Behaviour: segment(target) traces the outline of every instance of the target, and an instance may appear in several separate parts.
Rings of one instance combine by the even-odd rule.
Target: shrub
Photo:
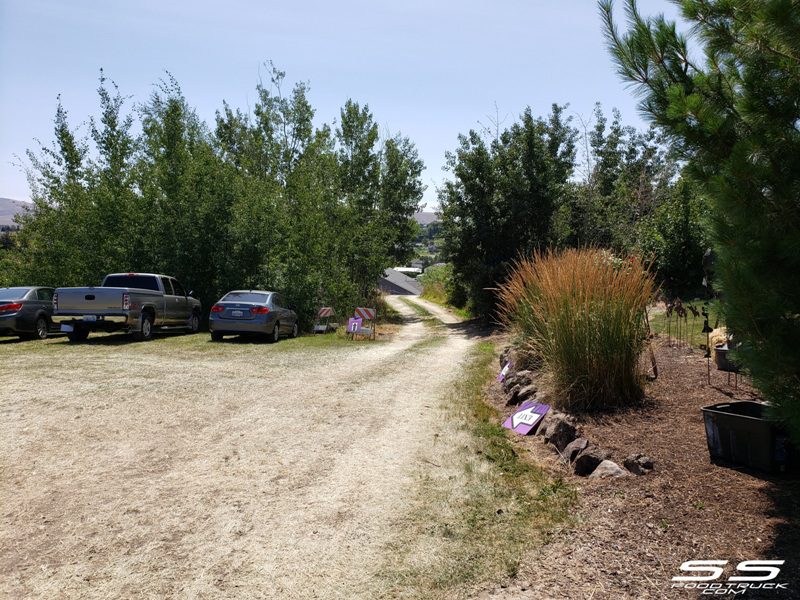
[[[435,266],[428,267],[417,279],[423,288],[422,297],[440,304],[450,304],[453,291],[453,268],[451,264]]]
[[[622,260],[597,249],[572,250],[559,253],[550,251],[517,260],[509,278],[499,289],[500,318],[518,335],[519,352],[530,361],[540,361],[552,376],[558,404],[569,410],[598,410],[639,402],[643,395],[644,373],[640,365],[640,357],[646,342],[645,309],[653,294],[654,282],[650,269],[637,259]]]

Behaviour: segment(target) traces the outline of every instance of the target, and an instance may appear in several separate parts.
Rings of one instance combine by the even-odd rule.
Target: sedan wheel
[[[290,336],[291,338],[295,338],[298,336],[299,330],[297,322],[295,322],[291,331]]]
[[[270,342],[272,343],[276,343],[279,341],[280,337],[280,323],[276,322],[272,333],[270,337]]]
[[[198,332],[200,327],[200,319],[198,313],[193,313],[190,319],[190,332],[194,334]]]
[[[35,325],[36,333],[37,338],[43,340],[48,337],[48,322],[46,318],[41,315],[36,321]]]

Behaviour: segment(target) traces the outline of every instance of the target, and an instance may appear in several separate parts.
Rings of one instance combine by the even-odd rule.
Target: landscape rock
[[[651,458],[641,453],[636,453],[627,457],[623,464],[627,470],[636,475],[645,475],[654,469],[654,464]]]
[[[512,387],[506,390],[506,404],[507,406],[519,404],[518,395],[519,390],[521,386],[516,382]]]
[[[536,384],[523,385],[522,383],[518,383],[509,390],[506,405],[517,405],[528,400],[533,400],[538,390],[538,388]]]
[[[603,460],[594,470],[589,476],[589,478],[615,478],[627,476],[628,472],[611,460]]]
[[[533,372],[529,370],[521,370],[523,371],[514,372],[506,377],[503,383],[503,389],[507,393],[516,386],[519,385],[523,387],[532,384],[537,375]]]
[[[561,452],[567,445],[578,437],[577,426],[572,418],[562,413],[549,413],[549,414],[542,426],[546,428],[543,434],[546,443],[552,443]]]
[[[568,444],[564,449],[562,453],[565,458],[570,462],[574,462],[579,453],[587,447],[589,441],[585,438],[579,437]]]
[[[586,476],[593,472],[602,462],[610,457],[610,452],[606,451],[592,444],[588,444],[586,448],[578,454],[574,462],[574,471],[577,475]]]

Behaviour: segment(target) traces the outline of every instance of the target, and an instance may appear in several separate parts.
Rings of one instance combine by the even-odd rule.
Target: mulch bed
[[[741,560],[786,559],[777,582],[788,583],[789,591],[749,592],[748,598],[800,598],[800,572],[797,563],[800,546],[800,483],[795,480],[742,471],[710,463],[701,407],[731,400],[759,399],[752,387],[740,380],[737,390],[727,383],[727,375],[712,368],[710,386],[702,351],[671,347],[663,336],[653,342],[659,369],[659,379],[648,384],[646,406],[601,418],[579,417],[584,437],[613,453],[611,459],[621,465],[626,456],[641,451],[655,460],[655,470],[647,475],[608,480],[591,480],[573,475],[551,446],[543,443],[541,436],[515,437],[519,450],[578,488],[577,525],[557,534],[533,555],[525,558],[517,579],[506,588],[483,590],[478,598],[694,598],[698,593],[671,589],[671,578],[679,573],[678,566],[686,560],[728,560],[727,576]],[[498,384],[491,385],[490,398],[504,416],[510,413]]]

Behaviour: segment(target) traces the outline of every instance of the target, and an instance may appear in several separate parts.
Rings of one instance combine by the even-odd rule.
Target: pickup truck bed
[[[127,331],[142,339],[150,339],[155,328],[180,327],[195,331],[199,328],[200,302],[184,292],[183,286],[171,277],[154,274],[127,273],[108,275],[100,287],[56,288],[53,301],[54,309],[53,320],[69,337],[71,341],[84,341],[92,331]],[[126,283],[131,285],[119,286]]]

